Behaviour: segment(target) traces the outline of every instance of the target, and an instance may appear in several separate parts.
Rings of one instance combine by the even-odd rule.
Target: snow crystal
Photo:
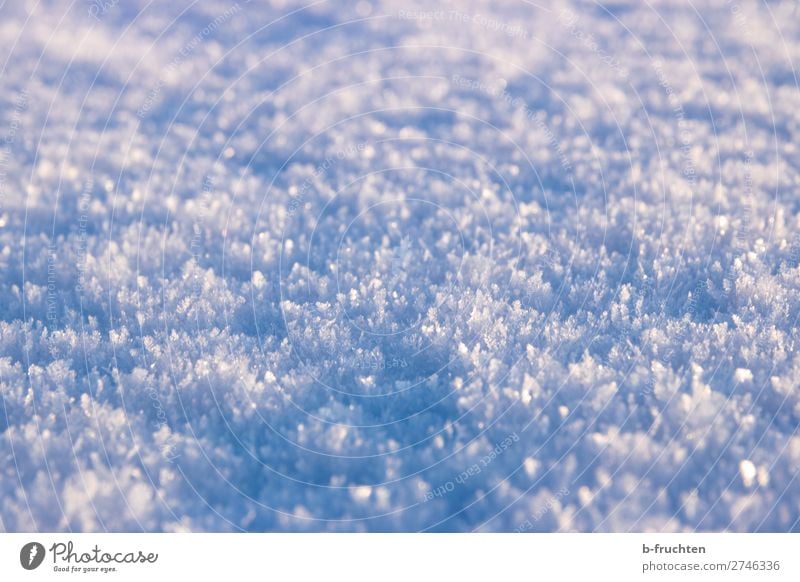
[[[737,368],[734,373],[734,378],[736,382],[741,383],[745,382],[749,382],[753,380],[753,375],[751,371],[745,368]]]
[[[754,464],[749,460],[742,460],[739,466],[739,470],[742,481],[745,487],[751,487],[753,484],[758,472]]]
[[[800,527],[800,331],[800,149],[800,91],[793,58],[800,53],[795,2],[618,1],[602,6],[577,1],[443,2],[441,9],[408,0],[296,2],[108,2],[103,6],[52,0],[0,3],[3,114],[0,123],[0,498],[0,531],[797,531]]]

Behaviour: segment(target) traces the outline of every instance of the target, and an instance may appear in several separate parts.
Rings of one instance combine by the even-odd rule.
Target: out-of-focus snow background
[[[742,0],[426,2],[62,1],[6,0],[0,6],[0,389],[0,531],[476,530],[489,531],[787,531],[800,529],[800,361],[797,324],[800,313],[800,87],[794,66],[800,58],[800,19],[796,2]]]

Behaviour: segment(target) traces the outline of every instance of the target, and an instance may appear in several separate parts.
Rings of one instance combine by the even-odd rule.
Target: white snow
[[[50,0],[0,5],[0,346],[0,531],[475,531],[797,531],[800,526],[800,339],[797,325],[800,314],[800,93],[794,60],[800,52],[796,2],[643,1],[445,2],[432,13],[429,4],[404,1],[325,2],[204,0],[195,4],[125,0],[91,15],[87,3]]]
[[[751,487],[753,484],[758,473],[756,468],[752,461],[748,460],[742,460],[739,466],[739,470],[742,481],[745,487]]]

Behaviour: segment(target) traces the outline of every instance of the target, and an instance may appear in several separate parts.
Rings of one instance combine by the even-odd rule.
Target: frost
[[[737,368],[734,373],[734,378],[736,382],[741,383],[745,382],[749,382],[753,380],[753,375],[751,371],[745,368]]]
[[[446,2],[440,12],[418,2],[227,2],[170,3],[110,2],[101,14],[81,2],[3,2],[0,143],[0,531],[598,531],[796,531],[800,525],[800,354],[800,207],[798,203],[800,94],[791,55],[800,54],[795,3],[659,2],[621,2],[589,11],[582,2]]]
[[[751,487],[754,482],[758,472],[754,464],[749,460],[742,460],[739,465],[739,472],[743,483],[745,487]]]

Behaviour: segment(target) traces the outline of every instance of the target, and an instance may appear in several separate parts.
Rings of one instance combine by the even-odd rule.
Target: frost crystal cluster
[[[795,64],[800,54],[800,28],[794,1],[469,2],[331,1],[73,2],[4,2],[0,8],[0,396],[0,531],[797,531],[800,526],[800,356],[797,352],[800,308],[800,92]]]

